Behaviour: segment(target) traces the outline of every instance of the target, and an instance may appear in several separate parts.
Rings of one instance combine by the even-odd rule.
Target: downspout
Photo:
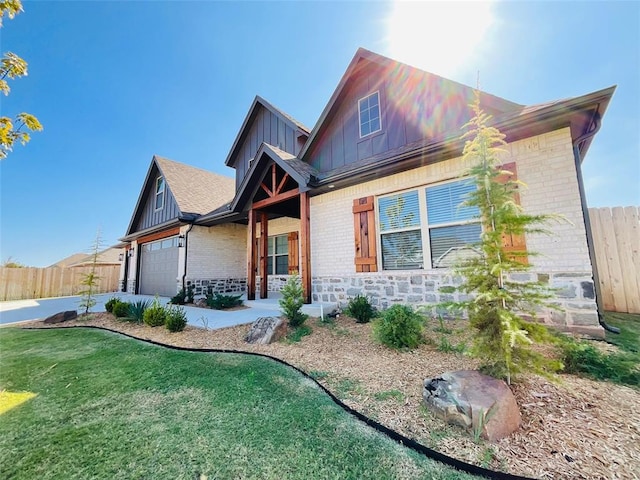
[[[188,235],[189,233],[192,229],[194,225],[193,221],[189,225],[189,227],[185,233],[184,238],[184,247],[185,251],[184,262],[184,271],[182,277],[182,288],[186,293],[186,288],[185,281],[187,273],[188,248]]]
[[[573,143],[573,150],[577,176],[579,192],[586,233],[586,238],[593,274],[594,288],[599,324],[606,330],[613,333],[620,333],[620,329],[607,324],[604,318],[604,311],[598,271],[588,208],[587,204],[581,167],[582,162],[579,148],[581,143],[595,135],[599,130],[601,126],[601,119],[597,110],[594,119],[594,128],[577,138]]]

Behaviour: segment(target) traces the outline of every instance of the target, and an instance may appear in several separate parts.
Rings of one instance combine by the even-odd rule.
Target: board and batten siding
[[[381,155],[408,144],[440,137],[447,132],[456,131],[471,117],[468,105],[472,91],[459,85],[455,93],[440,98],[430,92],[447,92],[452,90],[447,80],[430,75],[416,77],[407,70],[406,74],[389,72],[383,68],[370,64],[360,69],[351,79],[341,98],[336,103],[335,111],[331,113],[317,137],[315,142],[303,159],[322,173],[374,156]],[[358,100],[379,91],[382,128],[379,132],[360,138],[359,125]]]
[[[260,106],[237,150],[237,155],[231,162],[236,170],[236,189],[240,186],[249,168],[249,162],[255,155],[261,144],[265,142],[291,154],[297,155],[303,145],[298,141],[296,131],[281,118],[266,108]]]
[[[150,187],[144,194],[144,205],[139,219],[135,227],[134,231],[140,231],[163,223],[169,221],[178,217],[180,213],[178,206],[173,195],[168,186],[165,178],[165,195],[163,209],[155,210],[155,192],[156,178],[160,175],[158,169],[154,168],[151,178]]]

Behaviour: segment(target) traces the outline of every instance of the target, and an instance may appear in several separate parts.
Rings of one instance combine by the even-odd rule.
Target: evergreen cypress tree
[[[84,309],[84,315],[88,314],[92,308],[96,305],[96,298],[95,300],[96,291],[100,278],[96,273],[99,251],[102,244],[100,230],[98,230],[94,241],[91,248],[91,261],[89,273],[83,274],[81,285],[85,288],[79,292],[81,299],[79,305],[81,309]]]
[[[463,260],[454,270],[463,277],[463,283],[455,289],[470,296],[469,300],[449,303],[450,307],[466,310],[469,316],[469,325],[475,331],[471,354],[483,361],[483,371],[499,378],[504,378],[509,384],[516,373],[531,371],[544,374],[562,367],[560,363],[551,361],[532,349],[533,342],[545,342],[551,340],[545,326],[535,322],[536,311],[541,306],[548,306],[547,301],[551,296],[551,290],[540,281],[516,282],[508,280],[511,273],[528,271],[532,266],[521,260],[536,254],[528,251],[505,251],[502,238],[507,235],[522,235],[526,233],[549,233],[542,225],[555,215],[528,215],[513,199],[523,182],[511,179],[510,173],[501,169],[499,155],[503,150],[505,136],[497,128],[487,125],[491,117],[480,108],[480,92],[476,90],[474,102],[471,106],[474,114],[473,118],[462,127],[467,130],[461,138],[466,139],[462,157],[472,167],[465,173],[478,189],[469,194],[462,206],[477,206],[483,229],[480,241],[477,247],[481,255]]]

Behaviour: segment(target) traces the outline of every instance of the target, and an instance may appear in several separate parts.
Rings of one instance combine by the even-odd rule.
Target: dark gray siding
[[[469,103],[471,90],[456,84],[456,89],[447,80],[403,67],[390,70],[369,63],[355,73],[345,87],[333,111],[327,118],[313,145],[303,159],[321,172],[326,172],[372,156],[384,154],[405,145],[422,140],[431,140],[450,132],[457,132],[470,117]],[[359,132],[358,100],[377,91],[379,92],[382,126],[382,131],[360,138]]]
[[[303,145],[296,139],[296,131],[288,124],[277,115],[264,107],[259,105],[251,123],[247,124],[247,131],[238,146],[236,152],[236,157],[232,159],[231,164],[236,168],[236,188],[238,188],[248,170],[249,162],[255,155],[262,142],[268,143],[296,156]]]
[[[155,211],[155,186],[156,180],[159,175],[158,169],[154,167],[150,179],[150,183],[145,190],[142,202],[143,206],[138,220],[134,229],[134,232],[143,230],[168,221],[177,218],[180,213],[176,202],[165,180],[165,196],[163,209]]]

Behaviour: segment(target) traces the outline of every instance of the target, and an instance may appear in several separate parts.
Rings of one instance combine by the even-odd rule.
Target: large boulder
[[[424,380],[423,401],[428,409],[448,423],[458,425],[490,441],[498,440],[509,435],[518,429],[521,423],[521,416],[514,396],[505,382],[482,374],[474,370],[447,372],[436,378]]]
[[[44,324],[53,324],[60,323],[76,319],[77,317],[77,311],[63,311],[50,316],[44,320]]]
[[[279,340],[281,338],[286,334],[286,324],[282,318],[276,317],[260,317],[252,324],[250,329],[245,338],[246,343],[259,344],[269,344]]]

